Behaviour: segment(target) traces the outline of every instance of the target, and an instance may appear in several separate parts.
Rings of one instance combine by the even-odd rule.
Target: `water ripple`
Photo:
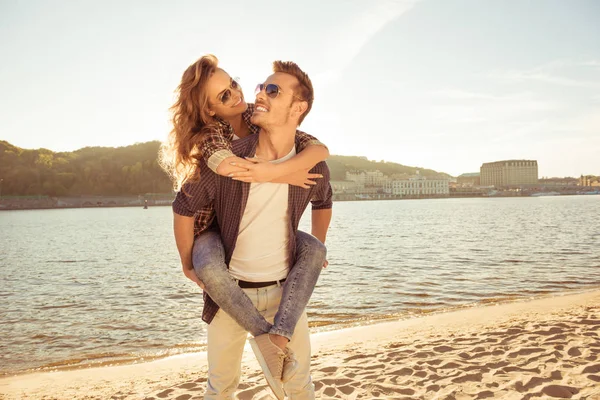
[[[452,309],[540,296],[570,290],[586,290],[600,286],[597,216],[600,212],[600,202],[593,196],[559,196],[552,198],[464,199],[336,203],[327,243],[330,266],[324,270],[307,309],[312,330],[325,330]],[[50,370],[138,362],[203,349],[206,342],[206,325],[201,322],[202,296],[200,290],[183,276],[172,237],[171,208],[157,207],[146,210],[127,208],[2,212],[0,228],[2,261],[1,269],[0,346],[3,350],[0,374],[37,369]],[[310,232],[309,212],[300,228]],[[23,259],[27,263],[38,268],[23,268]]]

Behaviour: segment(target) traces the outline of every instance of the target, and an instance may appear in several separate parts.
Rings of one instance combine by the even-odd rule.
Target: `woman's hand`
[[[231,163],[234,166],[247,169],[247,171],[235,172],[229,175],[232,179],[245,182],[252,183],[264,182],[283,183],[301,187],[306,189],[313,185],[317,185],[313,179],[323,178],[321,174],[317,174],[309,173],[309,169],[300,170],[285,176],[279,176],[277,165],[260,158],[245,158],[249,163],[241,163],[237,162]]]
[[[250,158],[246,157],[247,162],[232,162],[230,164],[236,167],[245,168],[247,171],[234,172],[228,175],[233,179],[240,181],[252,183],[267,182],[271,182],[278,178],[277,165],[257,157]]]

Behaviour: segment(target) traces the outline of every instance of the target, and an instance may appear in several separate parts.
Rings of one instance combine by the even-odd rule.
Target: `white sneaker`
[[[285,352],[286,356],[284,360],[282,376],[282,382],[287,383],[298,371],[299,365],[292,350],[288,347],[286,347]]]
[[[283,389],[282,380],[284,361],[287,354],[271,341],[268,333],[266,333],[255,337],[249,340],[251,346],[265,376],[267,382],[278,400],[284,400],[285,394]]]

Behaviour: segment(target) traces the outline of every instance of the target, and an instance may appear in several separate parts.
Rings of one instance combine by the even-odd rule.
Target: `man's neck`
[[[228,119],[223,119],[231,125],[236,136],[242,138],[248,135],[247,133],[248,131],[245,121],[243,119],[241,114],[240,114],[236,116]]]
[[[265,129],[261,129],[259,134],[256,152],[256,156],[269,161],[280,159],[288,155],[295,145],[295,137],[296,129],[292,127],[285,127],[287,128]]]

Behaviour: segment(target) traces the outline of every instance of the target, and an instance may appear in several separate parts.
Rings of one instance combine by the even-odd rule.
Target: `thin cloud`
[[[344,70],[360,52],[365,45],[380,31],[388,24],[412,9],[420,0],[387,0],[374,2],[371,8],[355,14],[347,21],[334,25],[334,30],[324,42],[327,56],[325,63],[329,68],[315,76],[314,80],[323,83],[329,83],[337,81]]]
[[[573,78],[567,75],[575,75],[583,69],[594,70],[600,68],[600,61],[596,60],[581,61],[565,60],[554,60],[554,61],[526,70],[498,70],[490,72],[487,76],[493,79],[514,83],[533,82],[540,82],[560,86],[590,88],[600,88],[600,76],[595,80]]]
[[[525,117],[529,118],[532,114],[552,111],[559,108],[559,104],[553,101],[539,99],[533,93],[527,92],[499,95],[456,89],[451,88],[433,91],[428,94],[430,101],[433,105],[431,109],[432,118],[447,123],[463,124],[468,123],[494,122],[499,123]]]

